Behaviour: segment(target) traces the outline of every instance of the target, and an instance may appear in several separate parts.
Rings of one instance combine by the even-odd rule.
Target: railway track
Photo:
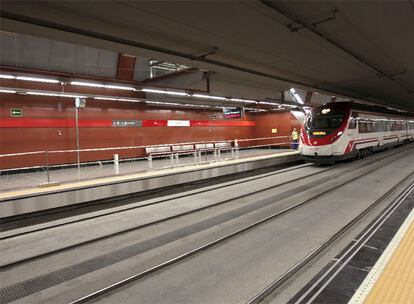
[[[327,190],[274,214],[272,214],[267,217],[231,233],[181,255],[157,265],[145,271],[139,273],[82,297],[71,302],[71,304],[75,304],[86,303],[116,291],[126,285],[150,275],[174,264],[189,258],[194,255],[206,250],[227,240],[238,236],[264,223],[282,216],[285,214],[313,201],[321,196],[331,192],[355,180],[373,172],[386,164],[380,164],[372,169],[366,170],[357,176],[350,179],[338,186]],[[329,239],[325,241],[322,245],[311,252],[301,261],[293,267],[281,277],[274,282],[248,301],[248,304],[252,304],[259,303],[272,293],[286,281],[301,269],[337,239],[375,207],[392,193],[398,187],[395,186],[379,199],[366,209]],[[410,178],[414,173],[413,171],[400,182],[400,183]],[[395,160],[390,160],[387,164],[392,162]],[[409,190],[412,190],[412,185]],[[406,195],[407,189],[404,193]]]
[[[116,283],[96,291],[74,301],[72,303],[82,303],[87,302],[115,291],[121,287],[140,279],[190,257],[200,252],[217,245],[227,240],[234,238],[267,222],[285,215],[298,208],[314,201],[318,198],[339,188],[355,180],[373,172],[379,168],[391,163],[399,158],[396,152],[389,155],[366,160],[364,163],[367,167],[354,171],[356,167],[360,166],[362,162],[356,162],[349,166],[344,165],[345,170],[330,176],[337,178],[346,176],[346,181],[342,180],[335,185],[327,189],[290,206],[276,213],[270,215],[256,222],[250,224],[229,234],[223,236],[176,257],[172,259],[165,261],[142,272],[136,274]],[[331,167],[328,169],[321,169],[321,171],[309,176],[313,176],[339,167]],[[0,292],[3,296],[6,290],[3,288]],[[11,290],[17,286],[6,286]],[[13,297],[6,297],[6,299],[13,300]],[[20,262],[22,263],[28,261],[28,259]],[[255,178],[249,178],[250,182]],[[276,185],[271,189],[282,185]],[[177,216],[183,216],[186,214],[181,214]],[[45,257],[45,255],[34,258]],[[294,182],[289,181],[284,184]],[[7,303],[11,301],[1,301]],[[267,191],[268,189],[257,192]],[[314,184],[318,184],[317,180]],[[65,247],[63,250],[69,249]],[[272,174],[267,175],[272,177]],[[407,154],[409,151],[405,151]]]
[[[405,182],[414,175],[414,172],[412,172],[371,205],[322,244],[307,255],[298,263],[292,267],[286,272],[271,283],[249,300],[246,304],[257,304],[263,302],[266,298],[270,296],[288,280],[294,275],[301,270],[340,237],[374,208],[387,198],[398,188],[399,184]],[[354,244],[352,246],[347,253],[356,248],[360,249],[373,234],[373,232],[377,231],[385,221],[414,189],[414,183],[411,183],[380,215],[376,221],[370,227],[360,239]],[[346,254],[333,265],[313,286],[313,288],[323,279],[341,262],[347,258],[348,260],[354,256],[357,251],[355,251],[348,258]],[[309,293],[313,290],[311,289],[296,302],[299,303]],[[307,303],[311,303],[312,301],[319,293],[317,291]],[[330,279],[332,279],[338,272],[338,271],[331,275]],[[340,268],[341,270],[345,264]]]

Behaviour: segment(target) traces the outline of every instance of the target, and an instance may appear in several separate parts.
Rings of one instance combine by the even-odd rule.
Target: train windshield
[[[305,124],[306,128],[311,130],[320,129],[326,130],[339,128],[345,117],[345,111],[342,109],[334,109],[327,107],[320,107],[314,109],[306,118]]]

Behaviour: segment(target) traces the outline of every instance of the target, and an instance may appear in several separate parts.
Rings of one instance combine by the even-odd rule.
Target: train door
[[[357,140],[358,134],[358,130],[357,126],[358,120],[357,121],[358,113],[353,112],[350,117],[347,130],[347,136],[349,140],[349,141],[353,141]]]
[[[378,144],[379,146],[383,146],[384,144],[384,138],[385,134],[388,130],[387,122],[385,120],[379,119],[377,123],[378,123],[379,128],[378,129]]]

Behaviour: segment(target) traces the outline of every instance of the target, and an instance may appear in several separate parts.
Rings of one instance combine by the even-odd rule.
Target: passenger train
[[[335,103],[329,103],[315,108],[306,115],[304,124],[301,129],[299,149],[303,159],[311,162],[328,163],[355,158],[362,158],[374,151],[383,149],[394,146],[414,140],[414,117],[407,113],[389,110],[386,108],[371,106],[349,102],[339,102]]]

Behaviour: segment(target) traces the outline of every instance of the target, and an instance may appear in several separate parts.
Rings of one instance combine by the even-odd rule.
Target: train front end
[[[351,107],[349,103],[329,103],[322,106],[314,108],[311,112],[306,115],[301,131],[299,150],[303,159],[311,162],[328,163],[343,160],[351,156],[345,154],[346,149],[349,142],[346,130],[351,111]]]

